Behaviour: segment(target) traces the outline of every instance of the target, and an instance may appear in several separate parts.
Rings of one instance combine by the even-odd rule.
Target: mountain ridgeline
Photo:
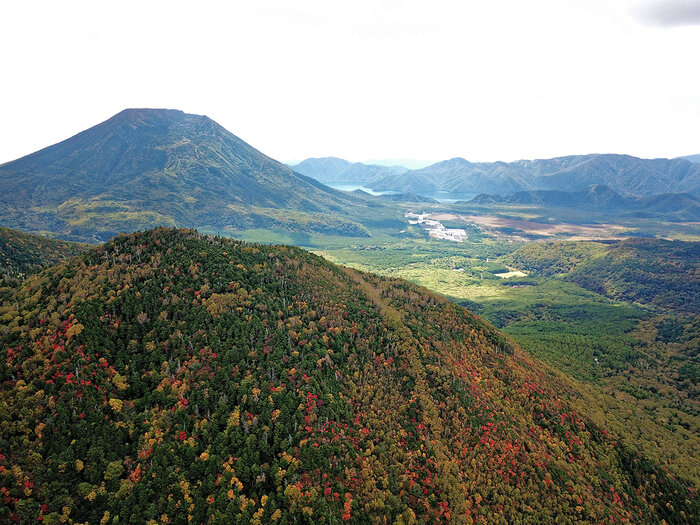
[[[3,500],[0,521],[88,523],[527,523],[640,522],[697,523],[700,504],[695,490],[571,409],[571,388],[466,309],[404,281],[382,278],[335,265],[294,247],[257,245],[203,236],[192,230],[159,229],[120,237],[29,278],[14,290],[1,289],[0,326],[0,479]]]
[[[555,190],[540,190],[520,191],[506,195],[490,194],[480,194],[469,200],[468,204],[477,204],[490,205],[494,204],[543,206],[549,208],[565,208],[609,212],[617,216],[625,216],[645,218],[659,217],[666,220],[685,221],[700,221],[700,199],[690,194],[662,194],[645,197],[622,196],[606,186],[594,185],[580,191],[569,192]]]
[[[539,190],[553,190],[569,192],[580,192],[593,185],[603,185],[624,196],[648,196],[670,193],[688,193],[700,196],[700,165],[687,159],[642,159],[627,155],[607,154],[593,154],[534,160],[522,160],[514,162],[470,162],[460,157],[436,163],[424,168],[372,178],[356,179],[348,173],[342,182],[361,183],[376,191],[395,191],[428,194],[439,192],[462,194],[469,193],[485,193],[501,195],[524,191]],[[316,162],[307,174],[320,180],[329,176],[330,170],[326,165]],[[308,159],[297,166],[304,166],[315,159]]]
[[[498,195],[535,191],[582,192],[593,186],[605,187],[619,196],[628,208],[632,198],[659,196],[659,200],[625,210],[634,216],[682,221],[696,221],[698,205],[692,200],[700,194],[700,165],[685,159],[641,159],[625,155],[584,155],[532,161],[472,163],[460,158],[443,161],[418,170],[350,162],[336,158],[308,159],[291,168],[266,156],[207,117],[162,109],[129,109],[62,142],[0,166],[0,224],[32,233],[48,233],[61,239],[99,243],[120,232],[130,232],[159,226],[196,228],[211,233],[231,234],[256,229],[350,237],[370,237],[373,226],[395,222],[399,214],[395,202],[423,202],[434,193],[461,195],[483,193]],[[381,199],[362,192],[350,193],[331,189],[323,184],[360,184],[374,190],[394,193],[398,196]]]
[[[26,274],[31,273],[43,267],[55,264],[65,259],[79,254],[87,250],[87,246],[83,244],[55,240],[3,227],[0,227],[0,277],[20,277]]]
[[[298,164],[290,166],[296,171],[326,184],[344,183],[357,184],[367,184],[389,175],[398,175],[409,170],[400,166],[384,166],[357,162],[353,163],[346,160],[334,157],[314,158],[307,159]]]
[[[585,288],[618,300],[638,303],[662,309],[700,316],[700,243],[642,238],[603,243],[558,241],[549,243],[528,243],[504,258],[507,263],[541,275],[558,275]]]
[[[700,154],[693,154],[695,155],[690,155],[679,157],[679,158],[683,159],[696,163],[700,163]]]
[[[22,158],[0,166],[0,219],[4,225],[28,231],[51,231],[64,238],[91,241],[104,240],[121,231],[132,231],[157,226],[195,226],[216,231],[266,227],[359,236],[369,235],[365,228],[348,218],[350,214],[369,205],[362,198],[333,190],[264,155],[207,117],[171,110],[149,109],[129,109],[69,139]]]

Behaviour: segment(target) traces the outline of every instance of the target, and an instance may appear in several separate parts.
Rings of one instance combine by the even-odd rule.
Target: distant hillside
[[[348,213],[368,205],[361,199],[329,188],[264,155],[205,116],[186,114],[180,111],[155,109],[129,109],[69,139],[17,160],[0,166],[0,221],[5,225],[29,231],[50,231],[68,239],[101,240],[123,231],[132,231],[160,225],[185,225],[220,230],[228,228],[275,227],[363,236],[368,235],[365,229],[347,218]]]
[[[442,161],[422,169],[412,170],[404,174],[386,176],[370,184],[370,188],[377,191],[409,191],[417,193],[430,193],[438,191],[443,191],[457,193],[474,193],[479,192],[506,193],[520,190],[526,187],[525,182],[520,180],[520,175],[503,163],[472,163],[460,158]]]
[[[700,500],[692,486],[671,474],[577,412],[569,401],[573,389],[471,312],[404,281],[383,278],[340,267],[294,247],[257,245],[201,236],[197,232],[160,229],[116,238],[78,258],[52,267],[20,285],[0,307],[0,485],[2,492],[0,519],[3,523],[327,523],[698,523]]]
[[[397,202],[406,202],[425,203],[429,203],[434,204],[440,202],[436,200],[429,197],[421,196],[411,192],[407,192],[405,193],[395,193],[383,194],[379,197],[385,200]]]
[[[575,192],[569,192],[553,190],[539,190],[521,191],[505,195],[491,194],[479,194],[467,202],[471,204],[483,204],[536,205],[552,207],[562,207],[606,211],[619,215],[625,215],[639,217],[662,218],[666,220],[685,221],[700,221],[700,199],[689,194],[664,194],[647,197],[624,197],[605,186],[599,185],[594,185],[584,190]]]
[[[700,163],[700,154],[696,154],[694,155],[690,155],[679,157],[678,158],[687,160],[692,162],[699,163]]]
[[[700,242],[669,241],[658,239],[629,239],[623,241],[604,243],[577,243],[562,241],[550,243],[529,243],[504,258],[506,262],[525,270],[547,275],[561,274],[564,279],[576,282],[583,287],[618,300],[633,302],[700,315]]]
[[[11,276],[25,274],[36,270],[44,266],[52,265],[70,257],[77,255],[87,250],[87,246],[83,244],[55,240],[44,237],[28,234],[0,226],[0,276],[5,275]]]
[[[662,218],[667,220],[684,221],[700,221],[700,199],[690,194],[661,194],[640,199],[630,207],[632,215],[638,217]]]
[[[468,202],[476,204],[505,204],[544,205],[557,207],[566,206],[605,208],[616,207],[626,207],[631,199],[624,198],[607,187],[600,185],[594,185],[584,190],[576,192],[569,192],[554,190],[539,190],[521,191],[505,195],[491,194],[478,194]]]
[[[366,164],[358,162],[354,163],[334,157],[314,158],[307,159],[298,164],[291,166],[297,172],[317,180],[325,184],[334,183],[365,184],[385,176],[405,173],[408,169],[400,166],[386,166]]]
[[[607,155],[593,154],[541,160],[524,160],[513,162],[474,163],[458,158],[440,162],[419,170],[413,170],[404,174],[386,176],[369,184],[370,188],[377,191],[411,191],[417,193],[440,191],[455,193],[489,193],[503,195],[520,191],[539,190],[551,190],[571,192],[582,191],[593,185],[603,185],[624,196],[649,196],[665,193],[689,193],[700,196],[700,166],[685,159],[642,159],[625,155]]]
[[[591,259],[577,266],[566,278],[584,287],[615,299],[664,307],[700,315],[700,242],[667,241],[659,239],[630,239],[610,245],[604,256]]]
[[[410,170],[423,168],[435,162],[431,161],[408,158],[384,158],[382,159],[367,159],[362,161],[363,163],[390,167],[402,167]]]

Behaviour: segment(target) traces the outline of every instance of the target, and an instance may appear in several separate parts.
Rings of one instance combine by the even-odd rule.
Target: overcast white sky
[[[472,160],[510,160],[598,152],[627,153],[644,157],[669,157],[700,152],[700,0],[439,0],[423,1],[375,0],[133,1],[54,1],[3,1],[0,10],[0,162],[9,161],[66,138],[128,107],[168,107],[208,116],[265,153],[282,161],[332,155],[354,160],[401,158],[437,160],[459,156]]]

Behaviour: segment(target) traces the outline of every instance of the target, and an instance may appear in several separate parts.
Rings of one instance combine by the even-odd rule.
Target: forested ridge
[[[54,264],[62,260],[80,253],[88,249],[85,244],[57,240],[30,234],[4,227],[0,227],[0,277],[5,278],[17,277],[37,270],[44,266]]]
[[[285,246],[263,246],[203,236],[192,230],[160,229],[118,237],[83,255],[26,278],[18,287],[0,287],[0,522],[36,523],[577,523],[697,522],[700,503],[694,488],[671,475],[571,408],[569,387],[471,312],[409,283],[341,268],[303,250]]]
[[[524,269],[543,275],[561,274],[564,279],[575,282],[585,288],[618,300],[638,303],[662,309],[695,314],[700,313],[700,243],[647,238],[633,239],[604,243],[559,241],[548,243],[530,243],[503,258],[508,262]]]

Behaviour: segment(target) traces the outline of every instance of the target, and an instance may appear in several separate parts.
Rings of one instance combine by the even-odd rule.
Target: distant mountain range
[[[582,191],[593,185],[603,185],[622,195],[631,196],[648,196],[670,193],[686,193],[700,195],[700,155],[674,159],[643,159],[626,155],[604,154],[592,154],[536,160],[522,160],[514,162],[483,162],[473,163],[461,158],[456,158],[436,163],[421,169],[411,170],[353,163],[338,158],[308,159],[294,166],[296,170],[325,183],[362,184],[375,191],[411,192],[424,195],[439,192],[459,194],[472,193],[486,193],[504,195],[520,191],[541,190],[554,190],[570,192]]]
[[[400,166],[387,166],[361,163],[357,162],[353,163],[346,160],[334,157],[327,157],[323,158],[310,158],[290,167],[297,172],[327,184],[347,183],[352,184],[365,184],[389,175],[399,175],[407,171],[407,168]]]
[[[573,192],[569,192],[554,190],[542,190],[520,191],[506,195],[488,194],[479,194],[467,202],[471,204],[493,204],[534,205],[554,207],[563,207],[602,211],[608,211],[632,216],[649,218],[658,217],[669,220],[688,221],[695,221],[700,220],[700,199],[690,194],[662,194],[645,197],[626,197],[615,192],[607,186],[599,185],[592,185],[584,190]]]
[[[697,203],[692,197],[700,195],[700,165],[685,159],[641,159],[625,155],[584,155],[532,161],[473,163],[459,158],[440,162],[421,169],[351,162],[333,157],[304,160],[291,168],[261,153],[207,117],[163,109],[128,109],[97,125],[62,142],[0,166],[0,224],[25,231],[50,234],[68,240],[93,242],[104,240],[118,233],[147,229],[158,226],[195,227],[210,234],[262,228],[361,237],[371,235],[362,222],[376,210],[398,202],[427,202],[432,193],[509,195],[524,191],[587,192],[590,186],[605,186],[612,196],[599,188],[598,193],[567,197],[558,193],[512,197],[557,202],[580,200],[586,206],[605,204],[653,214],[660,208],[676,217],[696,217]],[[362,192],[342,192],[323,185],[341,183],[356,184],[397,194],[379,199]],[[648,197],[662,195],[653,202],[629,200],[633,197]],[[667,194],[686,193],[681,199]]]
[[[629,196],[648,196],[666,193],[689,193],[700,196],[700,165],[685,159],[642,159],[626,155],[594,154],[539,160],[522,160],[514,162],[473,163],[461,158],[457,158],[440,162],[419,170],[413,170],[402,174],[388,175],[369,184],[370,188],[377,191],[407,191],[422,194],[440,191],[452,193],[490,193],[503,195],[524,190],[554,190],[574,192],[584,190],[592,185],[604,185],[618,193]]]
[[[690,155],[679,157],[681,159],[687,160],[696,163],[700,163],[700,154],[696,154],[694,155]]]
[[[383,158],[381,159],[362,160],[361,162],[368,164],[392,167],[393,166],[403,167],[410,170],[423,168],[434,163],[436,161],[430,161],[412,158]]]
[[[4,225],[28,231],[49,231],[67,239],[94,241],[105,239],[117,233],[159,226],[192,226],[211,231],[268,227],[361,236],[368,234],[364,227],[346,218],[350,212],[368,205],[366,199],[329,188],[264,155],[207,117],[162,109],[127,109],[106,121],[53,146],[0,166],[0,221]]]

